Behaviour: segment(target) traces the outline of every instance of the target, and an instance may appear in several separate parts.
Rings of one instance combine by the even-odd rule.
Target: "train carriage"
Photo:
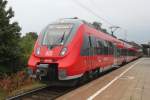
[[[115,66],[118,66],[122,64],[130,61],[137,58],[135,54],[137,53],[135,48],[131,45],[117,39],[92,27],[91,25],[84,21],[79,19],[62,19],[49,25],[41,32],[37,40],[33,51],[30,57],[28,64],[30,72],[32,75],[38,77],[42,80],[50,81],[65,80],[69,80],[78,79],[86,75],[86,77],[91,78],[96,74],[98,74],[111,68]]]

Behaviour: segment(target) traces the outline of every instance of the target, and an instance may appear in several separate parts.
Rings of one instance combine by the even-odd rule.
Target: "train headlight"
[[[36,55],[39,55],[40,53],[40,48],[39,46],[36,50]]]
[[[66,46],[65,48],[62,49],[60,53],[61,56],[64,56],[66,54],[67,50]]]

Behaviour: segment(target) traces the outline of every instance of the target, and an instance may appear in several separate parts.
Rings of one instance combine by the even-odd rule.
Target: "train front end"
[[[70,56],[70,53],[70,52],[73,46],[72,47],[71,42],[76,33],[77,28],[76,30],[74,27],[78,27],[75,24],[71,23],[62,22],[59,22],[48,25],[42,32],[41,32],[35,44],[34,49],[30,57],[28,62],[28,66],[29,72],[31,76],[39,79],[43,81],[51,81],[64,80],[68,80],[70,79],[69,75],[70,77],[69,73],[71,73],[68,69],[70,65],[71,67],[74,62],[75,62],[73,57],[75,57],[72,55],[76,55],[76,51],[72,51]]]

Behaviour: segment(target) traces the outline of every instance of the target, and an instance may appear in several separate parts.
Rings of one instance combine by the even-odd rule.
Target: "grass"
[[[0,89],[0,100],[5,100],[6,96],[7,96],[5,92],[3,91],[5,90]]]
[[[5,97],[9,97],[12,96],[25,92],[29,91],[33,89],[41,87],[46,86],[45,84],[41,84],[40,82],[36,81],[28,76],[28,75],[25,71],[21,71],[15,74],[13,74],[9,76],[4,76],[4,77],[0,79],[0,100],[3,100],[7,98]]]
[[[34,82],[31,84],[22,86],[19,88],[14,90],[9,93],[5,91],[2,89],[0,89],[0,100],[4,100],[9,97],[15,96],[15,95],[19,94],[30,91],[34,89],[39,88],[47,85],[45,84],[43,84],[39,82],[34,81],[36,82]]]
[[[25,86],[23,86],[19,89],[12,91],[7,97],[15,96],[15,95],[19,94],[30,91],[34,89],[39,88],[47,85],[43,84],[42,84],[38,82],[33,82],[35,83]]]
[[[15,95],[19,94],[30,91],[34,89],[39,88],[47,85],[43,84],[42,84],[38,82],[34,82],[34,83],[29,85],[23,86],[18,89],[15,90],[8,94],[9,93],[7,93],[2,89],[0,89],[0,100],[4,100],[9,97],[15,96]]]

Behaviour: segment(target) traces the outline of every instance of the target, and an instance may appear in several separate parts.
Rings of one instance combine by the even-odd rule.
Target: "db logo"
[[[45,55],[48,56],[52,56],[53,54],[53,52],[51,51],[47,51]]]

